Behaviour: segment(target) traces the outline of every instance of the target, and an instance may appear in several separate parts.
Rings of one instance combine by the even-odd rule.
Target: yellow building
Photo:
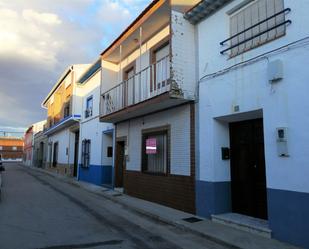
[[[82,75],[89,66],[88,64],[82,64],[78,65],[71,65],[61,76],[42,103],[42,107],[47,108],[47,122],[43,133],[48,136],[48,146],[47,159],[45,167],[50,170],[59,173],[70,176],[76,176],[77,172],[78,157],[79,123],[82,111],[81,106],[82,97],[78,93],[76,80]]]

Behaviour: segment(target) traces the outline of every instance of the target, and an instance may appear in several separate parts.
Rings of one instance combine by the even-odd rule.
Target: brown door
[[[232,198],[232,208],[233,212],[239,213],[263,219],[267,219],[267,206],[266,183],[265,164],[264,147],[263,124],[263,118],[254,120],[231,123],[230,128],[231,164],[231,176]]]
[[[125,142],[123,141],[119,141],[117,142],[116,151],[116,159],[115,178],[115,187],[123,187],[123,178],[125,166]]]

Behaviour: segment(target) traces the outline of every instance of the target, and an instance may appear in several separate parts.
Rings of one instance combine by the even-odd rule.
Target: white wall
[[[172,36],[171,40],[172,66],[171,74],[174,81],[178,84],[179,88],[183,91],[185,99],[195,99],[196,80],[196,76],[195,71],[196,71],[195,42],[195,26],[191,24],[185,20],[182,13],[172,10],[171,23],[171,32]]]
[[[98,117],[96,117],[96,118],[86,122],[82,123],[81,122],[80,131],[80,135],[79,158],[79,163],[81,163],[81,144],[84,139],[90,139],[91,141],[90,164],[93,165],[112,165],[112,160],[111,162],[110,158],[106,159],[106,151],[105,144],[110,144],[111,147],[112,143],[108,137],[107,140],[109,141],[103,143],[102,138],[106,139],[106,136],[107,135],[103,135],[103,131],[110,129],[112,126],[111,124],[101,123],[100,122]],[[105,146],[102,145],[104,144]]]
[[[220,148],[229,145],[228,130],[228,122],[237,119],[250,118],[249,113],[241,117],[240,113],[244,113],[261,109],[263,113],[267,184],[268,188],[305,192],[309,192],[309,183],[308,179],[309,171],[307,164],[309,160],[308,146],[309,134],[306,129],[309,125],[309,103],[306,98],[309,91],[308,74],[309,41],[275,53],[270,53],[262,59],[229,70],[222,70],[235,64],[255,57],[259,55],[296,41],[309,35],[309,31],[303,24],[309,21],[306,11],[309,7],[309,2],[305,0],[294,1],[286,0],[285,7],[289,7],[293,10],[285,17],[294,21],[287,29],[287,35],[231,59],[219,53],[222,49],[219,43],[229,36],[229,24],[226,12],[242,1],[234,1],[223,8],[218,12],[200,23],[197,27],[199,40],[198,60],[199,64],[199,78],[211,73],[221,72],[214,76],[205,78],[200,82],[199,103],[199,120],[200,174],[199,179],[207,181],[228,181],[230,177],[229,162],[221,160]],[[288,127],[288,146],[290,157],[279,157],[277,153],[276,134],[276,127]],[[273,84],[269,84],[267,71],[268,63],[278,59],[283,61],[283,80]],[[234,108],[238,104],[240,112],[234,112]]]
[[[79,154],[79,163],[81,163],[81,144],[84,139],[90,139],[91,141],[90,164],[95,165],[100,165],[104,162],[110,164],[102,164],[104,165],[112,165],[111,158],[106,159],[106,150],[103,145],[108,144],[113,144],[108,137],[107,142],[103,143],[102,139],[107,137],[103,135],[103,131],[113,129],[113,125],[108,123],[101,123],[99,120],[100,89],[101,75],[102,71],[98,70],[97,72],[84,83],[78,86],[77,89],[82,101],[81,100],[82,112],[81,110],[82,116],[80,126]],[[92,116],[85,118],[86,102],[87,100],[91,95],[93,99],[93,109]]]
[[[141,152],[142,130],[145,129],[154,128],[167,125],[171,125],[171,142],[170,140],[171,158],[170,164],[171,168],[171,174],[190,176],[190,105],[184,105],[172,109],[139,118],[117,124],[116,129],[116,133],[117,137],[127,136],[129,159],[125,167],[129,170],[140,171],[141,169]]]
[[[53,144],[53,149],[54,147],[54,143],[58,141],[58,163],[61,164],[73,164],[74,162],[74,152],[75,134],[69,131],[69,129],[65,129],[52,135],[48,138],[48,143],[52,142]],[[68,147],[68,155],[66,154],[66,150]],[[50,159],[49,155],[47,157],[48,161]],[[53,161],[53,156],[51,157]],[[52,150],[52,155],[53,155],[53,151]],[[49,153],[49,149],[48,152]]]
[[[83,94],[80,90],[77,84],[77,81],[83,74],[91,65],[89,64],[76,64],[78,65],[73,65],[74,74],[73,79],[73,88],[72,107],[72,115],[82,115],[82,98]]]

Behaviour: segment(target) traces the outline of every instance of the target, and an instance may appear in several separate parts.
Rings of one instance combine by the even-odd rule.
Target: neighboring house
[[[203,1],[187,13],[186,17],[191,23],[196,25],[196,36],[199,85],[197,139],[198,144],[197,157],[198,165],[196,191],[197,215],[223,220],[227,217],[237,217],[243,220],[248,216],[258,218],[256,223],[252,218],[250,223],[264,224],[264,228],[269,229],[274,238],[308,248],[309,244],[309,184],[308,149],[309,133],[305,130],[309,125],[308,79],[309,29],[303,24],[309,22],[308,12],[309,0],[251,0],[217,1]],[[242,215],[223,215],[232,212]]]
[[[26,131],[24,135],[24,140],[23,157],[23,164],[27,166],[31,166],[32,160],[32,144],[33,132],[33,128],[31,125]]]
[[[40,131],[34,135],[34,141],[33,154],[34,152],[33,161],[33,166],[41,168],[45,168],[47,160],[47,153],[48,143],[48,139],[46,135],[44,135],[44,131]]]
[[[195,110],[194,103],[196,92],[195,64],[194,27],[183,18],[183,13],[198,1],[174,1],[154,0],[129,27],[102,53],[102,75],[100,121],[115,124],[114,187],[123,189],[127,194],[193,213],[195,212],[195,128]]]
[[[47,96],[43,101],[42,106],[47,109],[47,122],[44,133],[48,138],[47,159],[45,167],[48,170],[69,176],[77,177],[78,157],[78,150],[79,136],[79,124],[82,113],[82,97],[76,94],[77,85],[76,81],[84,72],[89,66],[88,64],[84,64],[80,65],[71,65],[61,76]]]
[[[30,126],[26,131],[24,137],[24,147],[23,164],[27,166],[33,166],[34,160],[34,153],[33,149],[34,143],[34,138],[35,134],[41,131],[43,131],[44,126],[46,121],[45,120],[36,123]]]
[[[20,161],[21,163],[23,156],[23,150],[24,142],[22,138],[13,137],[7,136],[1,136],[0,139],[0,154],[2,158],[2,161]]]
[[[99,60],[92,65],[91,65],[78,81],[77,89],[76,91],[78,95],[82,97],[82,114],[80,122],[79,156],[78,180],[90,182],[99,185],[107,185],[111,186],[112,182],[113,146],[113,124],[101,123],[99,120],[100,93],[101,73],[101,60]],[[78,146],[77,141],[76,142],[76,146]]]

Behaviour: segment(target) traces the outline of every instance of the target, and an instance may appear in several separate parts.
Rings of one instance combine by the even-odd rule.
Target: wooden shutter
[[[230,35],[232,36],[243,31],[283,10],[284,10],[284,0],[259,0],[250,4],[246,7],[234,14],[230,18]],[[255,38],[244,43],[239,45],[231,50],[231,56],[234,56],[248,50],[267,42],[279,37],[285,34],[285,24],[279,27],[271,30]],[[231,47],[245,40],[255,36],[285,21],[285,14],[283,13],[276,17],[264,22],[257,26],[245,32],[240,34],[236,37],[231,40]]]

